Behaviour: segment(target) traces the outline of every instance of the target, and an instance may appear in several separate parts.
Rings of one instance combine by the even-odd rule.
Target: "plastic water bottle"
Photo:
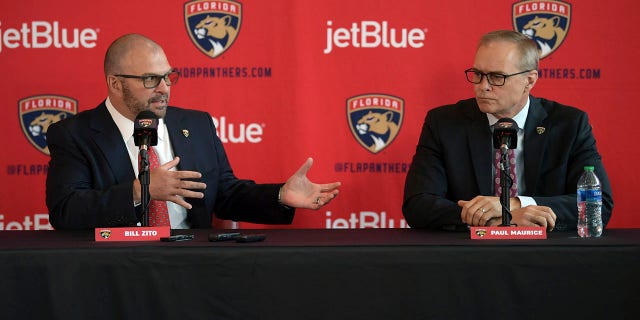
[[[578,181],[577,188],[578,225],[577,223],[578,235],[581,237],[598,237],[602,235],[603,227],[601,213],[602,200],[601,187],[598,177],[595,175],[593,166],[584,166],[584,172]]]

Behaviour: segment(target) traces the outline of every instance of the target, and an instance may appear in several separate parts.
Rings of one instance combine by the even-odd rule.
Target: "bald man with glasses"
[[[430,110],[427,114],[405,184],[404,199],[402,208],[405,219],[412,228],[466,230],[470,226],[496,226],[502,223],[502,208],[496,182],[495,150],[492,144],[493,125],[502,118],[512,118],[517,124],[517,148],[514,153],[514,177],[516,193],[510,197],[511,223],[520,226],[542,226],[550,230],[577,230],[576,186],[584,166],[594,166],[602,185],[602,218],[605,226],[611,216],[613,203],[611,187],[599,153],[587,114],[581,110],[542,98],[533,97],[530,93],[538,80],[539,53],[535,42],[518,32],[506,30],[486,33],[478,44],[473,66],[465,71],[466,78],[472,85],[476,97]]]
[[[150,169],[149,190],[151,201],[165,202],[163,219],[159,219],[158,225],[168,225],[173,229],[196,228],[211,228],[213,215],[221,219],[269,224],[287,224],[292,222],[296,208],[318,209],[327,204],[338,194],[339,182],[315,184],[305,176],[313,163],[310,157],[285,183],[257,184],[253,181],[238,179],[233,173],[221,141],[217,136],[212,118],[208,113],[169,106],[170,88],[178,83],[180,75],[170,64],[161,47],[149,38],[136,34],[129,34],[116,39],[107,50],[104,63],[104,71],[108,94],[106,100],[94,109],[87,110],[50,126],[47,137],[51,157],[46,184],[46,201],[52,226],[56,229],[84,229],[100,227],[135,226],[142,223],[141,185],[138,179],[138,150],[133,139],[134,121],[142,111],[152,111],[159,119],[157,145],[150,148],[149,153],[157,157],[158,167]]]

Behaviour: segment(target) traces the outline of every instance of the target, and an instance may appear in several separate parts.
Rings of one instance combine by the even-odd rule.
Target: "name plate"
[[[471,239],[487,240],[492,239],[547,239],[546,227],[505,227],[493,226],[491,227],[471,227],[470,233]]]
[[[161,238],[170,236],[170,226],[164,226],[162,227],[128,227],[106,228],[95,228],[95,241],[102,242],[109,241],[107,242],[126,241],[157,241]]]

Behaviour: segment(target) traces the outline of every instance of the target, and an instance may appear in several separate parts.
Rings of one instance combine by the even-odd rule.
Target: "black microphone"
[[[141,188],[142,216],[142,226],[147,227],[149,224],[149,218],[148,214],[150,199],[149,189],[150,179],[148,152],[149,148],[156,145],[158,138],[157,131],[159,119],[153,112],[147,110],[139,113],[134,121],[134,139],[135,145],[140,147],[139,177]]]
[[[157,115],[150,111],[143,111],[139,113],[134,121],[134,141],[136,146],[140,146],[141,149],[146,149],[147,151],[148,147],[157,145],[158,137],[157,130],[159,121]]]
[[[513,119],[509,118],[502,118],[497,121],[494,125],[493,138],[493,145],[495,149],[517,149],[517,140],[518,125]]]

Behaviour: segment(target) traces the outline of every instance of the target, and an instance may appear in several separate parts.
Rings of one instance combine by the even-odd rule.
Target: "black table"
[[[268,239],[259,243],[208,242],[208,235],[213,230],[190,230],[178,232],[195,234],[195,240],[184,242],[138,242],[98,243],[93,240],[93,232],[39,231],[0,231],[0,319],[521,319],[636,319],[640,302],[640,229],[608,229],[602,238],[580,239],[573,233],[550,233],[547,240],[470,240],[467,233],[431,232],[407,229],[309,230],[271,229],[266,230],[244,230],[243,233],[265,233]]]

